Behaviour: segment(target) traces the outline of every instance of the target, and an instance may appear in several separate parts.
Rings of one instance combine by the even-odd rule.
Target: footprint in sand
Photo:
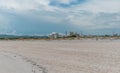
[[[30,60],[29,60],[26,58],[15,54],[3,52],[0,52],[0,73],[48,73],[46,72],[45,72],[45,68],[41,67],[43,66],[38,65],[34,62]]]

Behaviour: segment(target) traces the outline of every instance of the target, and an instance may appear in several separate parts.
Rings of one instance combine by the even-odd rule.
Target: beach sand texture
[[[120,73],[120,41],[108,41],[106,40],[102,41],[84,40],[78,40],[54,41],[43,41],[37,40],[15,41],[7,41],[3,40],[5,41],[0,41],[0,73]]]

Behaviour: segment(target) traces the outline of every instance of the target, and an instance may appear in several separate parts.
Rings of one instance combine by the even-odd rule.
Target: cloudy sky
[[[82,32],[86,34],[110,34],[114,32],[119,33],[120,33],[120,0],[0,0],[0,34],[42,34],[47,34],[53,32],[59,32],[63,33],[66,31],[74,31],[79,33]]]

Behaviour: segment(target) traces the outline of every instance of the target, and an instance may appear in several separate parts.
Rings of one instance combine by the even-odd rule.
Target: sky
[[[48,34],[52,32],[57,32],[64,33],[67,31],[72,31],[80,33],[89,34],[111,34],[114,32],[120,34],[120,0],[0,0],[0,34],[17,34],[32,35],[41,34],[39,35]]]

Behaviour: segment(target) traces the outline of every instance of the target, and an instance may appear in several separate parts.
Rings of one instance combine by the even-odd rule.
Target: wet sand
[[[9,57],[8,53],[11,53],[12,55],[16,54],[16,56],[21,56],[26,58],[40,66],[40,67],[44,69],[45,72],[43,73],[119,73],[120,71],[120,41],[118,40],[112,40],[114,41],[106,40],[102,41],[88,40],[78,40],[54,41],[46,41],[34,40],[18,41],[7,41],[3,40],[5,41],[0,41],[0,52],[5,52]],[[0,58],[4,58],[3,54],[0,53]],[[24,62],[24,63],[21,67],[27,64],[29,62]],[[8,60],[8,65],[10,61],[9,61],[6,57],[5,60]],[[16,62],[20,60],[15,58],[13,59],[16,59]],[[28,72],[30,73],[29,70],[31,69],[28,69]],[[13,72],[16,73],[21,73],[19,72]],[[0,62],[3,62],[1,59]],[[35,72],[38,73],[42,73],[40,72]],[[2,67],[1,65],[0,63],[0,67]],[[32,65],[31,63],[30,65]],[[37,69],[36,67],[35,69]],[[0,70],[1,72],[1,68]],[[18,67],[19,69],[19,66]]]

